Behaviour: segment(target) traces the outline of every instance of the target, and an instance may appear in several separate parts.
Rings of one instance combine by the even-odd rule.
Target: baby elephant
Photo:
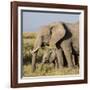
[[[42,69],[44,64],[46,63],[50,64],[53,63],[54,67],[58,68],[56,67],[58,67],[58,62],[57,64],[58,60],[57,62],[56,49],[54,48],[49,48],[49,49],[45,51],[43,57],[41,65],[41,71]]]

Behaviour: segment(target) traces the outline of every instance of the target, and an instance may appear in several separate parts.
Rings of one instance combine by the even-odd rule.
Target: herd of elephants
[[[41,66],[42,65],[43,67],[44,63],[48,62],[49,63],[54,63],[55,67],[60,68],[66,67],[65,66],[65,65],[70,68],[74,68],[75,66],[79,66],[79,22],[73,23],[56,22],[55,22],[47,25],[42,26],[39,31],[37,35],[36,42],[35,40],[34,47],[32,53],[32,71],[34,72],[36,69],[36,62],[37,62],[36,58],[38,50],[43,47],[47,47],[48,48],[44,54],[42,58]]]

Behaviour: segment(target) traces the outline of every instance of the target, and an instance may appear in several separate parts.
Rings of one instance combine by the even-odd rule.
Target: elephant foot
[[[67,67],[73,69],[77,68],[75,65],[72,65],[70,66]]]
[[[63,69],[65,67],[63,66],[58,66],[59,69]]]
[[[32,69],[31,71],[32,73],[35,72],[35,69]]]
[[[79,66],[77,65],[75,65],[74,68],[79,68]]]
[[[41,72],[43,69],[43,65],[41,65],[40,70]]]
[[[32,68],[31,72],[35,72],[36,68],[35,66],[34,68]]]
[[[68,65],[69,68],[73,68],[75,66],[73,65]]]

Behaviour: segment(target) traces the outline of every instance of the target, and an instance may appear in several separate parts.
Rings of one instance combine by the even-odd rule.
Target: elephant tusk
[[[36,48],[36,49],[32,51],[30,49],[31,54],[33,54],[40,48]]]

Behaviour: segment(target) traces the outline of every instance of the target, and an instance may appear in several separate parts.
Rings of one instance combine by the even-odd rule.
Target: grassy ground
[[[29,63],[28,65],[24,65],[23,68],[23,74],[25,77],[34,76],[45,76],[58,75],[75,75],[79,74],[79,68],[78,67],[74,68],[68,68],[66,67],[62,69],[56,69],[52,67],[51,67],[48,65],[44,65],[44,67],[42,71],[40,69],[40,64],[37,65],[37,67],[36,71],[32,73],[31,70],[31,66]]]

